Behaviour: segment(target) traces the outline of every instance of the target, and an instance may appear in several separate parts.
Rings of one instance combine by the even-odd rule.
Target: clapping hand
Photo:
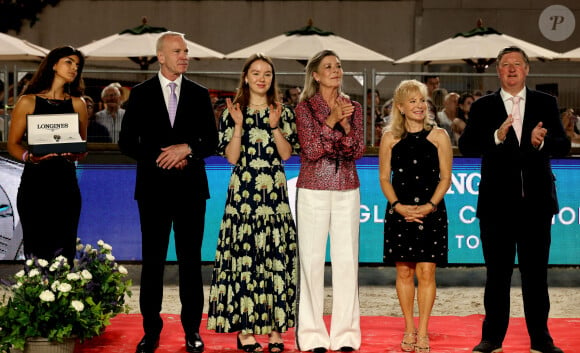
[[[234,121],[235,125],[237,125],[241,126],[243,123],[243,115],[239,103],[233,104],[231,100],[231,98],[226,98],[226,106],[230,115]]]
[[[281,114],[282,110],[282,105],[278,103],[277,104],[269,106],[269,121],[270,127],[271,129],[275,129],[278,127]]]

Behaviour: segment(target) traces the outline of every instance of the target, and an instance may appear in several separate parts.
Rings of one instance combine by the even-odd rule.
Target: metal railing
[[[409,72],[378,72],[374,69],[369,72],[365,70],[358,72],[345,72],[343,90],[363,106],[365,123],[364,128],[367,146],[378,146],[378,136],[375,132],[375,126],[373,114],[366,114],[375,111],[386,101],[391,98],[394,89],[401,80],[413,78],[421,81],[425,75],[436,75],[440,77],[440,87],[452,92],[472,92],[477,89],[483,92],[497,90],[499,86],[497,74],[488,73]],[[533,89],[547,90],[558,96],[560,107],[564,108],[571,107],[580,111],[580,74],[529,74],[527,80],[527,86]],[[100,92],[103,87],[112,82],[121,82],[129,87],[146,79],[157,73],[156,70],[91,69],[86,68],[83,73],[87,85],[86,92],[94,98],[96,104],[100,101]],[[33,72],[35,68],[22,67],[14,66],[12,72],[5,66],[0,68],[0,78],[4,83],[4,88],[3,108],[0,115],[4,120],[0,130],[4,132],[0,141],[6,141],[9,126],[10,114],[13,104],[11,97],[18,97],[18,84],[9,85],[10,77],[20,78],[26,74]],[[212,90],[219,92],[235,92],[240,73],[236,71],[191,71],[186,74],[196,81]],[[277,72],[277,80],[281,91],[289,87],[302,86],[304,72]],[[369,89],[372,92],[379,91],[381,100],[378,107],[373,98],[367,102],[366,93]]]

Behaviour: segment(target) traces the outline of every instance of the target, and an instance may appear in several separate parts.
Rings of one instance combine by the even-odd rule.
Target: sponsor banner
[[[78,233],[84,243],[95,243],[100,239],[114,246],[116,258],[122,261],[141,260],[139,219],[136,203],[133,198],[135,171],[135,165],[79,165],[78,177],[83,199],[81,219]],[[455,157],[453,167],[452,184],[445,197],[449,220],[449,264],[483,264],[478,222],[475,216],[480,176],[480,159]],[[550,265],[580,265],[580,186],[580,159],[553,159],[552,165],[557,181],[560,213],[553,218]],[[361,183],[360,263],[381,263],[383,254],[383,226],[386,203],[378,182],[378,156],[367,156],[356,162]],[[202,253],[202,261],[214,261],[219,227],[225,204],[227,187],[232,168],[224,158],[215,156],[206,159],[211,196],[207,203],[206,222]],[[296,178],[299,172],[299,158],[294,156],[285,165],[291,202],[294,207]],[[14,182],[6,183],[12,189],[5,192],[7,203],[0,210],[6,214],[15,212],[15,198],[11,205],[9,195],[15,197]],[[171,240],[167,260],[176,261],[174,244]],[[2,177],[0,186],[6,184]],[[20,178],[12,173],[11,178]],[[20,244],[11,244],[18,249]],[[10,236],[19,241],[20,237]],[[17,216],[8,219],[18,220]],[[6,254],[15,252],[6,250]]]

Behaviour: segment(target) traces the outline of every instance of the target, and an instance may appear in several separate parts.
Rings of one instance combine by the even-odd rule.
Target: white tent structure
[[[0,32],[0,60],[12,61],[29,60],[40,60],[48,54],[49,50],[47,49],[24,40]]]
[[[298,60],[302,62],[306,61],[315,54],[326,49],[333,50],[344,61],[382,61],[393,62],[393,59],[377,52],[329,32],[324,31],[312,25],[311,20],[306,27],[285,33],[252,45],[248,47],[238,50],[226,55],[226,59],[245,59],[256,53],[262,53],[270,58]]]
[[[517,46],[524,50],[531,60],[551,60],[556,58],[560,54],[517,38],[501,33],[490,27],[482,27],[482,22],[479,20],[476,28],[468,32],[457,33],[452,37],[442,41],[395,61],[395,64],[405,63],[430,64],[442,64],[467,63],[475,68],[477,72],[484,72],[487,67],[495,62],[498,53],[504,48],[512,46]]]

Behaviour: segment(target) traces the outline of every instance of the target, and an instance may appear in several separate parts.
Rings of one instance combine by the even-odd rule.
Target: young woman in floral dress
[[[269,334],[269,352],[278,353],[285,350],[281,334],[294,326],[296,287],[296,229],[290,208],[285,174],[283,164],[298,147],[293,110],[281,104],[272,60],[258,53],[249,58],[244,65],[237,94],[233,102],[227,98],[227,108],[220,119],[218,152],[234,166],[230,180],[224,215],[221,223],[209,299],[208,329],[218,332],[237,332],[237,348],[247,352],[259,352],[263,350],[254,335]]]

